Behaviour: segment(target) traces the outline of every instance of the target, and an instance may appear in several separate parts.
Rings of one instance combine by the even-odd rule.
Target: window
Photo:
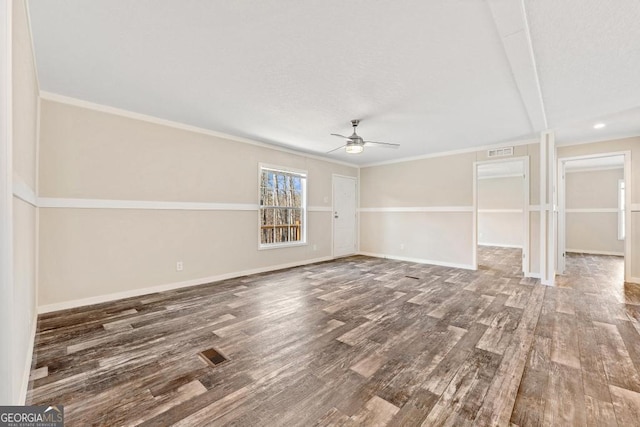
[[[624,180],[618,180],[618,240],[625,240],[625,184]]]
[[[300,171],[268,166],[261,164],[259,168],[259,245],[260,249],[306,244],[306,171]]]

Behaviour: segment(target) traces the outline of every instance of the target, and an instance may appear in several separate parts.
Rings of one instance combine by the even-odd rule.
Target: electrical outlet
[[[312,249],[313,251],[317,251],[317,245],[315,244],[313,244]]]
[[[400,246],[400,250],[404,250],[405,246],[404,243],[401,243]]]
[[[176,271],[183,271],[183,261],[177,261],[176,264]]]

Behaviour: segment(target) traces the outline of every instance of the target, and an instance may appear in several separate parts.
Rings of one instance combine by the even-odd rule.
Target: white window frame
[[[257,188],[258,198],[257,234],[258,240],[258,249],[263,250],[301,246],[307,245],[307,184],[308,174],[306,170],[297,169],[281,166],[263,163],[258,163],[258,184]],[[293,242],[271,243],[262,243],[262,231],[261,214],[263,207],[261,197],[261,178],[264,170],[292,174],[301,176],[302,191],[301,218],[302,223],[301,232],[301,239]]]
[[[626,187],[624,179],[619,179],[617,188],[618,202],[618,207],[618,240],[625,240],[625,220],[626,222],[625,213],[625,199]]]

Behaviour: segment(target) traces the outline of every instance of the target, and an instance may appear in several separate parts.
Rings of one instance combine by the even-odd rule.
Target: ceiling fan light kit
[[[348,143],[345,148],[346,153],[353,154],[357,154],[363,152],[364,148],[362,145]]]
[[[380,142],[370,141],[366,141],[356,133],[356,128],[359,124],[359,120],[355,119],[350,121],[353,127],[353,131],[352,135],[348,137],[340,134],[330,134],[347,140],[347,143],[343,146],[339,147],[328,152],[331,153],[345,147],[345,152],[349,154],[358,154],[363,152],[365,146],[379,146],[391,148],[398,148],[400,144]]]

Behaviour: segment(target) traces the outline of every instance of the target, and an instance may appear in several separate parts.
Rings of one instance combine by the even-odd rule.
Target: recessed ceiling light
[[[605,127],[607,125],[604,123],[598,123],[593,126],[594,129],[601,129]]]

